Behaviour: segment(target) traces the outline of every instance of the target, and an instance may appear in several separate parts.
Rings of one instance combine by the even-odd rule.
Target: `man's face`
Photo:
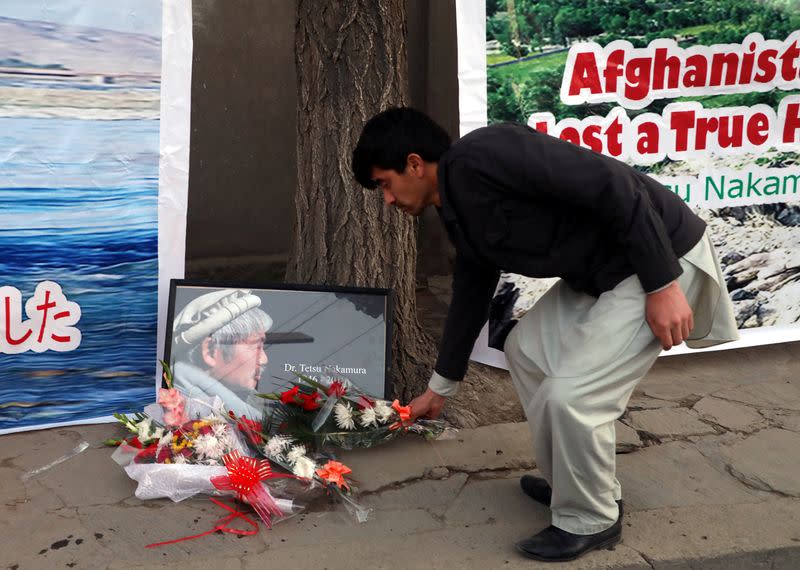
[[[430,203],[429,198],[430,190],[425,180],[414,166],[409,164],[402,173],[390,169],[386,170],[378,167],[373,167],[371,174],[372,179],[377,183],[378,189],[382,192],[385,203],[413,216],[420,216],[425,208]]]
[[[219,347],[214,347],[211,356],[209,372],[213,377],[226,384],[251,389],[255,389],[261,376],[262,372],[268,361],[267,355],[264,349],[265,333],[251,335],[242,341],[232,346],[233,352],[232,356],[227,360]]]

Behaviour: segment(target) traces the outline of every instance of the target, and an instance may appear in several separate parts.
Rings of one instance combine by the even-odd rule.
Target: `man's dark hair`
[[[353,153],[351,166],[356,180],[361,186],[371,189],[377,188],[372,176],[372,169],[376,167],[401,173],[405,170],[408,154],[417,153],[425,162],[437,162],[450,146],[452,140],[445,130],[425,114],[412,108],[402,107],[388,109],[372,117],[365,125]]]

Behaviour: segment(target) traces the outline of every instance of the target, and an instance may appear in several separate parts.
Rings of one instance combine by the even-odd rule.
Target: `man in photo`
[[[400,108],[383,112],[368,121],[353,152],[352,168],[357,181],[364,187],[381,191],[386,204],[418,217],[427,206],[435,206],[457,251],[451,299],[437,361],[427,391],[411,402],[412,416],[438,417],[447,397],[456,393],[465,374],[473,345],[486,319],[501,270],[530,277],[560,278],[508,334],[504,344],[509,370],[530,425],[540,477],[526,475],[520,480],[523,492],[552,509],[552,525],[516,545],[525,556],[544,561],[566,561],[619,542],[622,530],[622,492],[615,470],[615,422],[623,413],[634,389],[662,351],[685,342],[696,348],[738,339],[731,301],[704,222],[673,192],[624,163],[517,124],[498,124],[474,130],[452,145],[446,132],[428,117],[414,109]]]
[[[228,410],[239,416],[245,415],[249,418],[259,417],[260,412],[246,401],[250,395],[254,395],[263,371],[268,362],[264,346],[266,332],[272,327],[273,322],[270,316],[259,308],[262,300],[248,291],[228,289],[205,294],[194,299],[181,310],[175,318],[173,326],[173,373],[175,386],[191,398],[207,398],[220,397]]]

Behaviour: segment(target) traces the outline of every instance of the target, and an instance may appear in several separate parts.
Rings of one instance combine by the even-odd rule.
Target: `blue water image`
[[[156,351],[157,283],[157,225],[159,124],[158,120],[121,120],[109,121],[68,119],[0,118],[0,286],[9,285],[21,290],[23,305],[41,281],[52,280],[60,285],[67,299],[80,304],[82,315],[76,327],[82,332],[81,346],[71,352],[0,354],[0,430],[107,416],[115,411],[130,412],[153,400]]]

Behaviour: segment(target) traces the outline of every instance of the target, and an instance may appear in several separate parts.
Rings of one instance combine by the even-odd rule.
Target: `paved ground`
[[[117,432],[109,425],[58,429],[0,437],[0,562],[7,568],[265,568],[529,568],[541,566],[518,555],[511,544],[547,525],[549,511],[521,494],[517,477],[535,466],[526,424],[511,423],[460,431],[455,440],[431,443],[411,438],[365,452],[351,452],[344,457],[362,483],[363,500],[375,509],[369,522],[360,525],[321,504],[254,537],[214,536],[148,551],[145,544],[204,531],[218,518],[218,510],[205,497],[174,504],[168,501],[139,501],[133,497],[134,486],[99,442]],[[662,360],[657,370],[642,383],[618,429],[618,475],[623,485],[626,508],[622,543],[614,550],[593,553],[573,563],[558,565],[564,568],[800,568],[800,378],[796,348],[771,348],[769,352],[729,353],[726,368],[684,365],[678,358]],[[91,444],[90,450],[24,483],[20,475],[66,453],[84,439]],[[772,358],[760,363],[761,374],[751,372],[758,354]]]

